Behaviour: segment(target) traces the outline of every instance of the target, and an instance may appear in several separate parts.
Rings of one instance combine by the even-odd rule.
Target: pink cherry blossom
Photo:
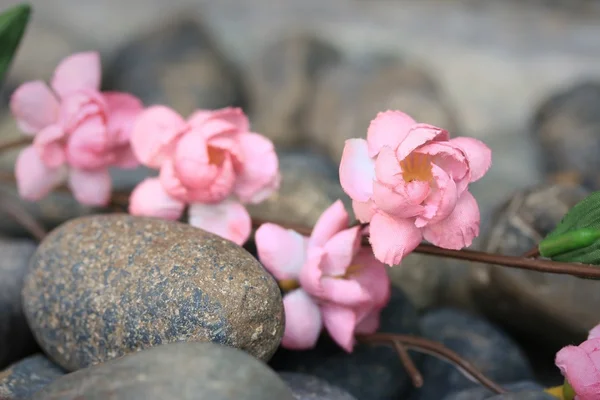
[[[339,199],[321,215],[310,237],[306,237],[271,223],[263,224],[257,231],[255,237],[259,259],[278,281],[293,280],[300,282],[300,288],[285,294],[283,299],[286,318],[286,325],[282,346],[292,349],[308,349],[313,348],[324,325],[331,337],[346,351],[351,352],[355,343],[354,335],[358,333],[374,333],[379,326],[379,314],[390,298],[390,282],[384,265],[375,259],[371,251],[360,247],[361,232],[359,227],[348,228],[349,217]]]
[[[480,216],[477,202],[468,190],[469,184],[482,178],[491,165],[491,151],[486,145],[476,139],[461,137],[451,139],[447,131],[434,126],[416,122],[409,116],[399,111],[388,111],[379,114],[370,124],[366,139],[350,139],[346,141],[340,165],[340,182],[345,192],[351,197],[356,218],[365,223],[370,223],[370,241],[376,258],[388,265],[397,264],[424,239],[439,247],[451,249],[460,249],[470,245],[479,232]]]
[[[246,241],[251,231],[250,218],[243,204],[262,202],[279,187],[280,179],[278,159],[272,142],[260,134],[251,132],[248,119],[241,109],[229,107],[217,110],[200,110],[194,113],[186,120],[173,110],[165,106],[151,106],[142,113],[135,124],[131,138],[133,151],[142,164],[160,170],[159,177],[150,179],[135,189],[130,200],[130,214],[179,219],[188,204],[191,224],[241,244]]]
[[[578,346],[566,346],[557,353],[555,362],[573,389],[576,394],[575,400],[595,400],[600,399],[600,336],[600,324],[590,331],[589,338]]]
[[[53,189],[67,180],[75,198],[82,204],[95,206],[106,205],[110,199],[111,182],[107,167],[135,168],[138,164],[129,146],[129,136],[135,119],[143,107],[139,99],[126,93],[99,91],[101,73],[100,58],[97,52],[85,52],[68,56],[57,66],[49,88],[43,81],[27,82],[19,87],[11,97],[10,107],[20,129],[24,134],[33,136],[33,144],[22,151],[17,160],[15,170],[18,189],[21,197],[30,200],[38,200],[44,197]]]

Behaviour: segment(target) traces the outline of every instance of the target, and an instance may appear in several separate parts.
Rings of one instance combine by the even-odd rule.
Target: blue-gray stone
[[[440,342],[471,363],[489,378],[498,383],[509,383],[533,379],[533,373],[529,363],[518,345],[499,328],[488,322],[476,316],[455,309],[439,309],[427,313],[421,320],[422,335],[429,339]],[[412,400],[438,400],[451,393],[479,385],[468,379],[452,365],[432,357],[426,357],[421,369],[425,383],[423,387],[413,393]]]
[[[524,391],[516,393],[509,393],[495,396],[488,399],[489,400],[556,400],[556,397],[542,391],[528,390],[529,391]]]
[[[257,260],[246,251],[230,241],[183,223],[118,214],[77,218],[63,224],[44,239],[33,257],[23,290],[23,305],[28,322],[45,353],[67,370],[72,371],[161,344],[183,341],[210,341],[242,349],[262,360],[268,360],[277,348],[283,334],[284,320],[282,299],[278,285]]]
[[[62,377],[35,394],[31,400],[181,400],[295,400],[291,391],[275,372],[260,361],[243,351],[226,346],[205,342],[184,342],[161,345],[71,373]]]
[[[334,386],[323,380],[306,374],[298,373],[284,372],[280,374],[280,376],[290,389],[297,400],[357,400],[353,396],[338,387]]]
[[[36,244],[28,240],[6,239],[0,237],[0,360],[0,369],[26,356],[34,353],[38,347],[28,326],[22,308],[21,293],[30,258],[35,253]]]
[[[443,400],[488,400],[492,398],[497,398],[498,395],[494,392],[484,387],[475,387],[451,394],[443,398]],[[536,393],[548,396],[550,395],[543,393],[544,387],[535,382],[527,381],[523,381],[504,385],[501,386],[509,392],[501,396],[516,395],[521,395],[526,396],[532,393]],[[539,398],[537,397],[531,397],[532,400]],[[540,400],[547,398],[545,397],[539,397]],[[525,399],[529,399],[529,397],[522,397]],[[515,399],[519,399],[521,397],[515,397]]]
[[[283,371],[305,373],[322,379],[347,391],[359,400],[397,400],[411,389],[411,383],[400,361],[397,353],[389,346],[379,346],[363,344],[356,345],[351,355],[345,352],[327,336],[323,335],[314,349],[303,351],[289,351],[285,349],[280,349],[271,360],[271,364],[276,370]],[[400,290],[394,288],[390,302],[382,312],[379,332],[388,332],[402,334],[418,334],[418,317],[415,309]],[[419,358],[413,355],[413,359],[418,365]]]
[[[0,373],[0,399],[7,400],[18,400],[28,398],[55,380],[66,374],[64,370],[49,360],[43,354],[37,354],[28,357],[18,362],[11,365],[6,369]]]

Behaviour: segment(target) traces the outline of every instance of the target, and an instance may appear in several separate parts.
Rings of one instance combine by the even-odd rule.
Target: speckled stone
[[[19,400],[28,398],[55,380],[66,374],[66,372],[43,355],[41,354],[36,354],[11,365],[6,369],[0,373],[0,399],[7,400]]]
[[[114,58],[108,63],[103,83],[107,89],[128,92],[137,96],[146,104],[166,104],[185,116],[189,115],[198,108],[213,109],[230,106],[241,106],[245,101],[244,89],[236,67],[225,55],[218,44],[200,20],[191,15],[183,13],[170,18],[168,24],[159,24],[153,29],[133,38],[116,51]]]
[[[35,253],[36,244],[28,240],[0,238],[0,369],[36,351],[38,347],[28,326],[22,309],[21,292],[31,256]]]
[[[528,380],[532,380],[533,372],[529,363],[524,354],[515,342],[505,333],[500,329],[487,321],[476,316],[456,309],[446,308],[431,311],[423,316],[420,323],[422,335],[427,338],[442,343],[468,361],[489,378],[500,384]],[[451,393],[476,386],[478,385],[467,378],[452,365],[433,357],[426,357],[420,370],[425,383],[423,387],[413,392],[410,400],[438,400]]]
[[[334,386],[323,380],[306,374],[285,372],[280,374],[280,376],[292,391],[296,399],[297,400],[357,400],[352,396],[338,387]]]
[[[210,341],[242,349],[262,360],[268,360],[277,348],[283,333],[284,319],[281,295],[276,282],[248,252],[229,241],[183,223],[118,214],[77,218],[65,223],[45,238],[32,258],[30,271],[25,280],[23,299],[25,314],[38,342],[51,358],[66,369],[72,371],[115,358],[137,350],[178,341]]]
[[[61,378],[34,395],[30,400],[165,400],[169,399],[178,400],[295,400],[290,390],[274,371],[258,360],[242,351],[212,343],[187,342],[162,345],[72,373]]]
[[[503,385],[501,386],[505,389],[512,395],[524,396],[525,397],[515,397],[515,399],[519,399],[542,400],[547,399],[549,395],[543,392],[544,388],[536,382],[528,381],[524,381]],[[484,387],[476,387],[451,394],[443,398],[443,400],[488,400],[491,398],[496,398],[497,394]],[[551,395],[548,399],[552,399]],[[533,396],[534,397],[526,397],[526,396]]]
[[[325,334],[319,340],[314,349],[303,351],[292,351],[280,348],[270,362],[274,369],[280,371],[304,373],[324,380],[345,390],[359,400],[398,400],[408,393],[412,385],[397,354],[390,346],[378,345],[358,344],[350,355],[344,351]],[[407,299],[403,292],[398,289],[394,288],[390,302],[382,312],[379,332],[419,335],[418,320],[415,308]],[[418,354],[410,353],[418,367],[421,358]]]

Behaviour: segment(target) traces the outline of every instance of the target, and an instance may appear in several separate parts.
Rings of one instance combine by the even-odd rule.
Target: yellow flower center
[[[279,286],[282,291],[284,292],[288,292],[296,289],[300,287],[300,285],[298,281],[294,279],[284,279],[279,281],[278,282]]]
[[[433,178],[431,160],[430,156],[426,154],[415,153],[411,153],[399,163],[402,170],[402,175],[405,182],[418,181],[430,182]]]
[[[334,276],[334,278],[341,279],[347,279],[349,278],[355,273],[362,269],[363,267],[362,265],[354,264],[348,267],[345,273],[346,274]]]
[[[207,151],[209,163],[215,165],[221,166],[225,159],[225,151],[219,148],[211,146],[207,146]]]

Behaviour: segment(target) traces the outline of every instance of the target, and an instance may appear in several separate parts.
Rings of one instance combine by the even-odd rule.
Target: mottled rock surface
[[[71,220],[52,232],[41,244],[31,261],[31,268],[23,290],[24,308],[29,324],[42,348],[54,361],[71,371],[109,360],[137,350],[177,341],[210,341],[242,349],[262,360],[268,360],[277,348],[283,332],[283,307],[279,289],[275,281],[249,253],[231,242],[186,224],[118,214],[86,217]]]
[[[219,400],[263,400],[267,399],[294,400],[294,396],[277,374],[260,361],[242,351],[212,343],[199,343],[189,342],[168,344],[159,346],[69,374],[51,384],[33,396],[31,400],[125,400],[198,400],[202,399]]]
[[[493,319],[511,328],[552,345],[561,345],[572,342],[577,343],[584,339],[591,328],[597,324],[599,319],[598,306],[600,302],[600,294],[597,281],[582,279],[570,276],[482,265],[472,269],[471,288],[474,299],[480,310]],[[483,244],[483,249],[488,252],[512,255],[521,255],[538,243],[554,228],[570,208],[587,196],[589,192],[579,186],[567,184],[544,184],[531,187],[518,191],[498,210],[491,230]]]
[[[330,384],[324,380],[305,374],[284,372],[279,375],[292,391],[296,399],[297,400],[356,400],[353,396],[339,388]]]
[[[253,127],[257,131],[272,139],[277,147],[287,147],[296,145],[306,140],[307,124],[306,113],[313,100],[319,77],[342,60],[342,54],[331,44],[308,32],[289,32],[270,42],[258,55],[251,64],[248,77],[249,95]]]
[[[502,387],[508,391],[511,396],[523,396],[521,397],[508,397],[509,399],[540,400],[550,399],[553,397],[544,397],[549,395],[543,392],[545,388],[535,382],[526,381],[502,385]],[[488,400],[492,398],[496,399],[498,395],[485,387],[474,387],[476,388],[467,389],[444,397],[443,400]],[[499,397],[503,399],[505,397]]]
[[[324,380],[347,391],[359,400],[397,400],[407,394],[411,387],[411,383],[400,361],[397,353],[389,346],[381,346],[362,344],[356,345],[351,355],[345,352],[325,334],[319,340],[315,348],[307,351],[292,351],[280,348],[271,361],[271,365],[278,371],[296,372],[308,374]],[[419,334],[417,313],[404,294],[394,287],[390,302],[382,313],[379,331],[403,334]],[[421,359],[413,354],[413,360],[418,363]]]
[[[4,238],[0,238],[0,369],[27,355],[32,354],[38,347],[28,326],[26,319],[22,310],[21,291],[23,287],[24,278],[27,272],[29,261],[36,248],[35,243],[27,240],[20,240]]]
[[[468,361],[490,379],[500,384],[532,379],[533,373],[528,361],[518,345],[499,328],[476,316],[454,309],[447,308],[432,311],[423,316],[420,323],[422,335],[428,339],[440,342]],[[449,394],[461,390],[479,385],[468,379],[452,365],[433,357],[426,357],[420,370],[426,383],[423,387],[413,393],[411,400],[438,400]]]
[[[5,370],[0,372],[0,399],[7,400],[19,400],[26,399],[52,382],[66,374],[66,372],[41,354],[36,354],[11,365]]]
[[[567,88],[550,96],[540,107],[535,114],[532,129],[534,137],[539,143],[541,147],[541,160],[547,174],[559,179],[572,179],[580,182],[592,190],[598,190],[600,186],[600,143],[600,81],[587,81]]]
[[[158,26],[153,30],[133,38],[118,50],[111,63],[107,64],[105,85],[107,89],[129,92],[138,96],[146,105],[163,104],[173,108],[185,116],[199,108],[210,109],[243,105],[243,88],[235,66],[227,59],[214,39],[197,18],[189,15],[180,15],[171,19],[168,24]]]

